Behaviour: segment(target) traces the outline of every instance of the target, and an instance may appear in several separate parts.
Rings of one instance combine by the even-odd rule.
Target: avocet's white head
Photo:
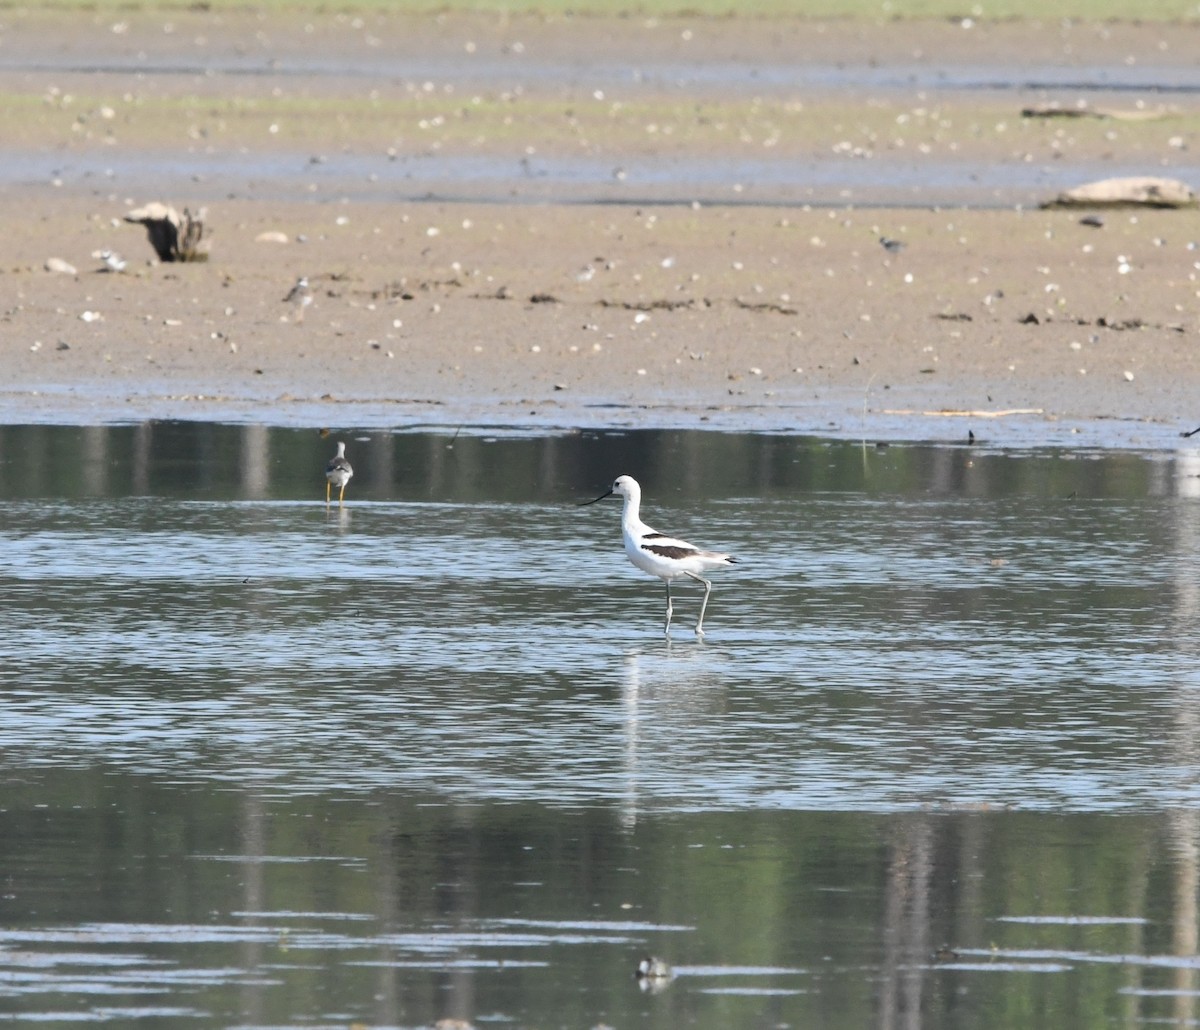
[[[612,494],[635,500],[640,498],[640,486],[638,482],[630,476],[626,475],[621,475],[614,482],[611,491]]]
[[[629,475],[621,475],[615,479],[610,489],[598,497],[580,504],[591,504],[611,496],[619,496],[627,499],[636,505],[640,499],[640,484]]]

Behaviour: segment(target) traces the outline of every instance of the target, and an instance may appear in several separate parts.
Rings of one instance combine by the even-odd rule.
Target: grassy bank
[[[108,0],[51,0],[45,3],[5,4],[0,7],[31,9],[43,8],[109,11],[154,10],[278,10],[387,12],[401,14],[433,14],[444,10],[553,16],[730,17],[829,19],[973,19],[990,20],[1031,19],[1163,22],[1200,19],[1200,0],[1058,0],[1051,9],[1041,0],[746,0],[510,0],[290,0],[261,0],[257,3],[237,0]]]

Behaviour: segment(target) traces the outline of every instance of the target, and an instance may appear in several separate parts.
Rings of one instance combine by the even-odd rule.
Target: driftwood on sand
[[[1192,208],[1197,206],[1197,196],[1191,188],[1179,180],[1147,176],[1106,179],[1069,189],[1043,204],[1043,208],[1145,207],[1163,208]]]
[[[1058,102],[1030,105],[1022,109],[1021,114],[1024,118],[1037,118],[1050,119],[1055,118],[1072,119],[1091,118],[1103,120],[1134,121],[1144,121],[1164,119],[1170,116],[1173,112],[1164,107],[1150,108],[1115,108],[1091,105],[1085,102],[1081,102],[1073,106],[1065,106]]]
[[[181,215],[172,206],[154,202],[129,212],[123,217],[126,222],[145,225],[150,242],[161,262],[195,262],[208,260],[208,241],[203,240],[205,209],[200,209],[194,216],[186,207]]]

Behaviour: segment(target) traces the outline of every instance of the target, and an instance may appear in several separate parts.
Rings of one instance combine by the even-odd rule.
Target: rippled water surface
[[[440,1018],[518,1026],[1024,1026],[1082,1027],[1189,1019],[1196,996],[1200,766],[1196,750],[1200,507],[1195,456],[865,446],[780,436],[634,432],[492,437],[481,432],[344,434],[356,472],[343,507],[325,505],[321,467],[334,448],[314,432],[164,423],[100,429],[1,429],[3,674],[0,716],[0,1018],[170,1025],[434,1025]],[[641,479],[650,524],[737,555],[739,565],[716,574],[702,643],[691,633],[701,591],[678,585],[672,639],[662,638],[663,587],[624,561],[616,500],[580,508],[621,472]],[[674,978],[640,987],[632,971],[646,951],[674,964]]]

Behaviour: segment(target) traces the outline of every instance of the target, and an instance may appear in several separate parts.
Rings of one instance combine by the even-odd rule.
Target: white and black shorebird
[[[353,475],[353,468],[345,457],[345,443],[340,441],[337,444],[337,454],[326,464],[325,473],[327,484],[327,507],[331,502],[331,490],[335,485],[339,490],[339,506],[343,503],[345,487]]]
[[[120,273],[124,272],[127,266],[127,262],[115,251],[106,248],[95,253],[94,256],[99,258],[105,266],[104,270],[116,273]]]
[[[91,256],[98,259],[103,265],[102,271],[115,271],[115,273],[122,273],[128,266],[128,262],[117,252],[106,247],[101,251],[92,251]]]
[[[653,979],[668,979],[674,976],[673,971],[667,963],[652,955],[646,955],[639,960],[635,973],[638,978]]]
[[[635,977],[642,990],[652,993],[657,993],[665,988],[674,979],[675,973],[666,962],[652,955],[646,955],[639,961],[635,971]]]
[[[712,586],[701,574],[735,564],[736,560],[727,554],[699,548],[687,542],[658,532],[641,521],[640,513],[641,488],[637,481],[625,474],[615,480],[610,489],[598,497],[581,504],[591,504],[610,496],[623,497],[622,531],[624,546],[629,560],[638,568],[663,580],[666,586],[667,604],[664,634],[669,636],[672,613],[671,581],[686,577],[704,585],[705,593],[695,630],[696,636],[703,637],[703,621]]]
[[[306,276],[300,276],[283,301],[295,309],[294,321],[298,323],[303,321],[305,309],[313,303],[312,293]]]

